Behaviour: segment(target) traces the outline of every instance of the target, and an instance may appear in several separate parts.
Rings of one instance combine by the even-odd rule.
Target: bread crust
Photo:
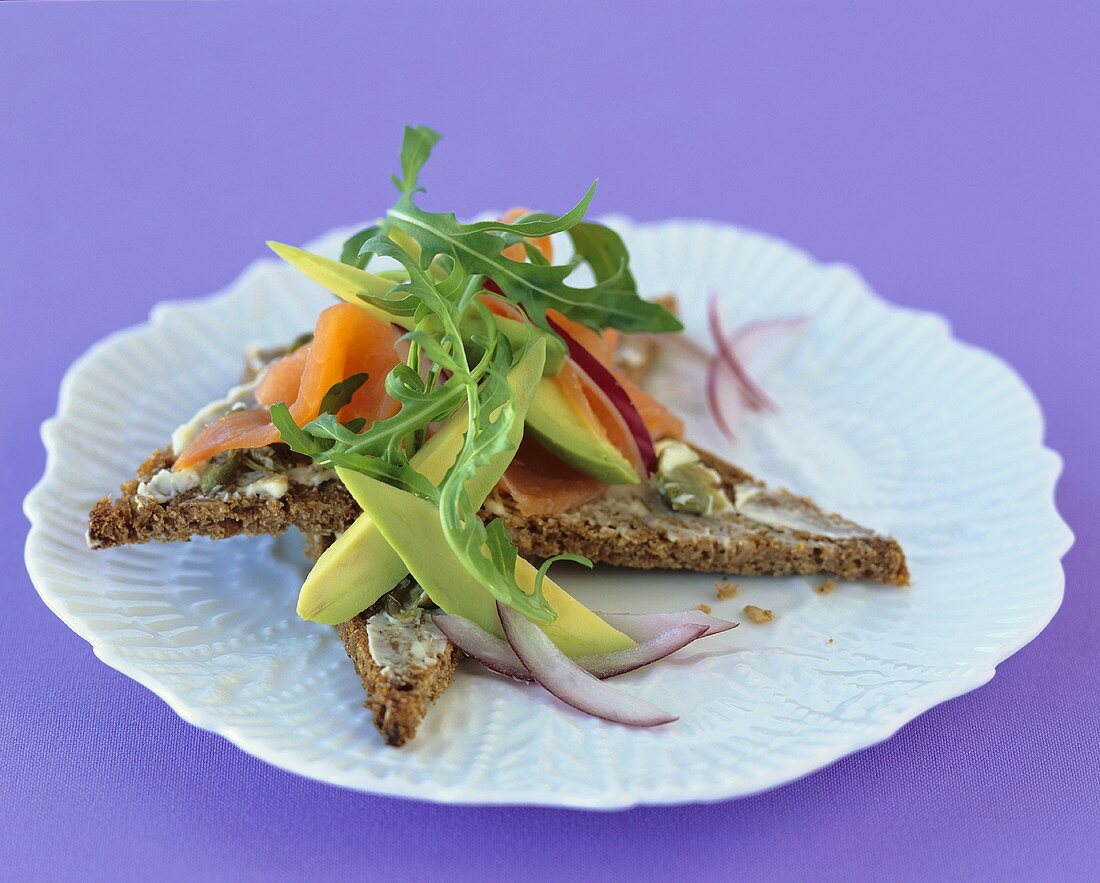
[[[291,482],[286,494],[280,500],[262,496],[209,496],[196,489],[184,492],[163,503],[138,493],[138,485],[162,469],[170,469],[175,459],[170,446],[155,452],[143,463],[134,479],[123,484],[118,499],[103,498],[94,505],[90,513],[87,540],[92,549],[150,542],[189,541],[194,535],[219,539],[240,535],[277,535],[296,525],[303,533],[324,536],[343,531],[360,513],[359,507],[336,478],[314,487]]]

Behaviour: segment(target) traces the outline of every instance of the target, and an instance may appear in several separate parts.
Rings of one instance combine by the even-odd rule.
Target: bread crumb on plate
[[[733,582],[724,582],[720,581],[716,583],[716,595],[719,600],[724,600],[736,597],[739,593],[740,585]]]
[[[820,594],[828,594],[837,588],[837,584],[834,579],[830,578],[823,583],[819,584],[814,587],[814,591]]]
[[[743,609],[744,614],[752,623],[761,624],[772,622],[774,618],[773,610],[764,609],[754,605],[746,605]]]
[[[705,614],[711,614],[712,608],[708,605],[704,603],[698,604],[698,609]]]

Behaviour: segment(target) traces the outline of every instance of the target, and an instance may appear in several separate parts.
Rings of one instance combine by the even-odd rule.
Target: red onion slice
[[[619,651],[574,658],[574,662],[587,672],[602,680],[626,673],[648,665],[666,657],[679,650],[701,637],[708,631],[708,626],[700,624],[684,624],[672,627],[648,640],[638,643],[633,647]]]
[[[498,602],[497,609],[508,643],[537,682],[562,701],[581,711],[606,720],[631,726],[648,727],[672,722],[679,719],[644,700],[621,691],[601,681],[581,668],[552,643],[540,628],[514,609]]]
[[[475,659],[488,669],[516,680],[529,682],[533,680],[526,668],[507,642],[488,632],[466,618],[456,615],[437,613],[432,615],[432,620],[444,635],[465,654]]]
[[[666,613],[612,613],[596,612],[597,616],[619,631],[636,641],[643,642],[649,641],[675,627],[686,625],[705,626],[705,631],[698,637],[704,637],[724,632],[737,627],[738,623],[715,617],[697,610]]]
[[[778,332],[799,330],[808,320],[806,316],[785,316],[751,321],[738,328],[729,338],[730,346],[743,363],[751,361],[761,345]]]
[[[579,666],[602,680],[638,669],[664,658],[705,635],[726,630],[734,625],[716,618],[698,614],[704,621],[694,622],[678,621],[675,615],[656,614],[657,622],[666,624],[651,629],[652,634],[631,648],[604,654],[595,654],[574,659]],[[516,680],[531,682],[533,678],[507,642],[489,633],[476,624],[458,615],[435,613],[432,617],[433,622],[455,646],[490,670]],[[619,615],[629,620],[631,615]]]
[[[722,396],[719,386],[725,365],[723,361],[716,356],[711,358],[708,366],[705,389],[708,407],[716,424],[727,440],[733,443],[736,439],[730,423],[726,417],[723,402],[729,399]]]
[[[590,352],[547,314],[546,319],[551,329],[561,337],[567,346],[570,356],[581,370],[605,393],[617,411],[621,414],[637,445],[644,466],[649,474],[655,472],[657,467],[657,458],[652,438],[641,416],[625,391],[610,371]]]
[[[749,374],[743,365],[738,355],[723,331],[720,314],[717,290],[713,290],[708,300],[707,311],[709,329],[722,362],[727,366],[736,380],[747,407],[751,410],[775,410],[775,404]]]

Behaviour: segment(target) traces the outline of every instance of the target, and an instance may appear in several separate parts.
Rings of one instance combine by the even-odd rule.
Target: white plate
[[[652,730],[633,730],[579,715],[538,689],[521,687],[466,665],[406,749],[384,747],[363,708],[359,683],[333,629],[297,620],[293,605],[302,569],[296,539],[240,539],[90,551],[85,547],[85,515],[95,499],[117,487],[181,420],[234,382],[245,343],[286,341],[311,325],[326,296],[291,269],[272,260],[255,263],[228,290],[211,298],[156,307],[147,325],[112,336],[75,363],[63,382],[58,414],[43,427],[49,466],[24,506],[33,525],[26,546],[27,566],[44,601],[108,663],[163,697],[183,718],[280,767],[335,784],[367,791],[460,803],[523,803],[602,808],[708,800],[744,795],[788,781],[887,737],[920,712],[989,681],[996,665],[1038,634],[1059,607],[1064,583],[1059,560],[1073,538],[1052,503],[1060,459],[1042,446],[1042,418],[1036,403],[1017,375],[998,358],[954,340],[942,318],[887,305],[848,267],[819,265],[786,243],[731,227],[699,222],[638,224],[617,217],[645,293],[678,292],[689,333],[705,343],[703,297],[714,287],[723,292],[732,324],[770,315],[810,313],[813,322],[762,378],[784,410],[745,422],[732,457],[747,468],[900,539],[909,557],[914,583],[909,590],[846,584],[824,597],[805,579],[744,579],[737,600],[716,601],[712,576],[563,570],[565,584],[599,609],[684,609],[709,601],[717,614],[734,617],[750,602],[776,611],[770,626],[747,624],[618,683],[682,715],[679,723]],[[703,410],[700,377],[667,398],[681,407],[693,439],[723,450]],[[345,231],[335,231],[313,246],[333,255]]]

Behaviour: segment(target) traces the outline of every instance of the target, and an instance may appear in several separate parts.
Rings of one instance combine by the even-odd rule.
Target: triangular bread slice
[[[365,706],[371,713],[375,726],[389,745],[399,747],[412,739],[431,705],[452,684],[456,668],[463,655],[459,649],[449,642],[425,615],[401,622],[386,613],[386,600],[383,599],[369,609],[336,627],[366,694]],[[332,542],[333,536],[307,534],[305,553],[314,562]]]
[[[558,514],[523,516],[505,492],[496,491],[482,510],[483,517],[501,516],[522,556],[543,558],[567,552],[584,555],[596,562],[645,569],[677,569],[720,574],[825,575],[904,586],[910,581],[904,554],[898,542],[816,506],[811,500],[783,491],[773,491],[741,469],[699,449],[700,458],[718,473],[734,509],[714,515],[702,516],[673,512],[652,489],[613,486],[603,497]],[[336,478],[314,485],[288,480],[286,492],[279,499],[243,494],[204,495],[197,487],[160,502],[142,491],[159,469],[171,468],[172,455],[166,450],[153,455],[134,480],[123,486],[120,500],[101,499],[91,511],[88,535],[90,545],[101,548],[131,543],[186,540],[195,535],[219,538],[241,534],[280,534],[294,525],[307,535],[329,536],[346,530],[361,510]]]

